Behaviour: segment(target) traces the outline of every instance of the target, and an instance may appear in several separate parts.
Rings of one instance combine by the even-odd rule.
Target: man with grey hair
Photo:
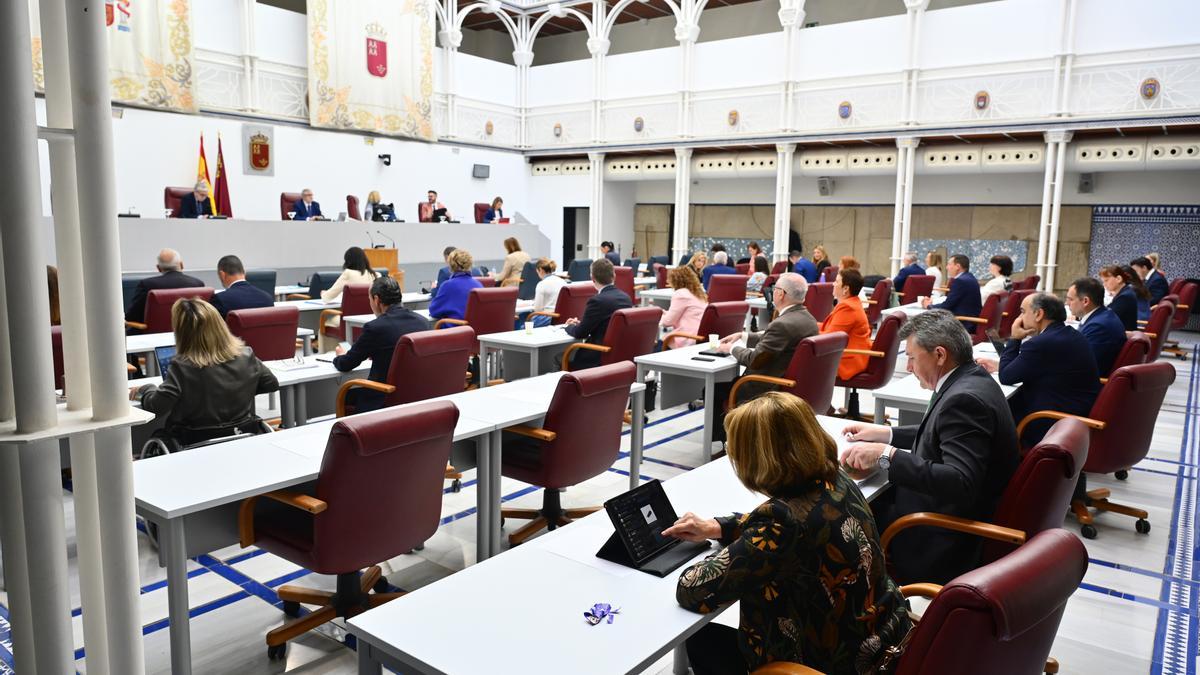
[[[193,193],[185,195],[180,199],[179,218],[192,219],[211,216],[215,214],[209,194],[209,186],[206,181],[200,180],[194,186]]]
[[[919,425],[891,427],[860,423],[848,424],[843,430],[851,444],[841,462],[858,476],[878,470],[884,473],[892,488],[871,504],[880,532],[905,515],[918,512],[931,512],[973,520],[990,521],[997,503],[1018,463],[1015,426],[1002,390],[992,377],[973,361],[971,341],[964,328],[948,311],[934,310],[910,318],[899,334],[906,342],[907,370],[916,376],[922,388],[934,391],[927,411]],[[979,565],[979,538],[931,527],[907,528],[893,540],[888,553],[898,584],[923,580],[942,583]]]
[[[154,290],[204,286],[203,281],[182,273],[183,262],[179,253],[173,249],[165,248],[159,252],[156,262],[156,267],[160,275],[143,279],[137,284],[130,304],[126,311],[125,321],[143,322],[145,317],[145,303],[149,291]]]
[[[808,282],[798,273],[785,273],[779,277],[772,290],[772,296],[777,315],[762,332],[739,332],[723,337],[717,350],[731,355],[745,368],[744,375],[752,374],[781,377],[785,374],[798,344],[804,339],[819,333],[819,325],[803,304],[808,290]],[[723,406],[734,383],[727,382],[716,385],[714,400],[714,439],[725,441]],[[739,403],[772,390],[773,387],[755,382],[744,385],[738,391]],[[743,340],[746,346],[738,345]]]
[[[728,254],[723,249],[712,254],[711,264],[703,270],[702,277],[702,284],[705,290],[707,291],[711,277],[715,275],[728,274],[737,274],[736,269],[728,265]]]
[[[918,258],[916,252],[910,251],[904,254],[902,258],[902,267],[893,281],[893,287],[896,292],[902,292],[904,284],[907,278],[912,275],[921,275],[925,274],[925,270],[918,263]]]

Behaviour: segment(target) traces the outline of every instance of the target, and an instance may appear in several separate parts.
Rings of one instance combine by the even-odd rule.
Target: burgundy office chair
[[[570,371],[570,358],[574,352],[581,349],[601,352],[600,366],[626,361],[631,361],[637,356],[653,353],[657,340],[662,313],[661,308],[650,306],[621,309],[613,313],[605,333],[603,344],[595,344],[580,342],[569,345],[562,355],[561,366],[562,371]]]
[[[617,289],[625,293],[632,302],[636,300],[634,281],[635,276],[634,272],[631,268],[623,266],[615,266],[614,271],[615,275],[614,280],[614,284]]]
[[[59,390],[64,389],[64,376],[65,370],[63,352],[62,326],[51,326],[51,336],[54,384],[54,388]]]
[[[362,221],[359,198],[354,195],[346,195],[347,207],[347,214],[350,219]]]
[[[1169,334],[1173,320],[1176,299],[1168,295],[1152,308],[1149,319],[1144,326],[1139,326],[1151,342],[1151,349],[1146,358],[1147,363],[1153,363],[1159,358]]]
[[[892,381],[895,370],[900,342],[899,331],[908,318],[902,313],[888,313],[882,320],[876,333],[870,350],[845,349],[843,354],[866,354],[868,358],[866,369],[853,377],[846,379],[836,378],[835,385],[847,388],[846,401],[846,416],[851,419],[861,419],[861,413],[858,389],[875,390],[883,387]]]
[[[508,539],[512,545],[518,545],[545,527],[550,530],[596,511],[601,507],[562,509],[560,497],[561,490],[605,473],[618,457],[624,413],[636,370],[632,361],[622,361],[574,373],[562,374],[540,429],[522,425],[508,428],[503,448],[501,470],[503,476],[544,488],[542,509],[501,509],[504,518],[531,519],[529,523],[511,534]]]
[[[837,370],[848,341],[848,335],[842,331],[803,338],[797,346],[784,378],[754,374],[744,375],[733,384],[727,403],[727,410],[736,407],[738,388],[749,382],[758,382],[777,386],[781,390],[804,399],[818,415],[830,410]]]
[[[193,192],[193,188],[181,187],[164,187],[164,208],[172,210],[171,218],[179,218],[181,209],[181,201],[183,197]]]
[[[1100,378],[1102,384],[1107,383],[1109,375],[1123,367],[1133,365],[1140,365],[1145,363],[1151,348],[1151,341],[1145,334],[1139,331],[1127,333],[1126,341],[1114,361],[1111,369]]]
[[[269,658],[283,658],[288,641],[338,617],[350,617],[398,597],[399,593],[370,593],[387,587],[377,564],[419,547],[436,532],[441,517],[442,491],[441,476],[447,462],[459,413],[453,403],[442,401],[421,403],[341,420],[332,427],[313,496],[282,489],[242,501],[239,516],[240,545],[254,545],[318,574],[337,575],[337,593],[285,585],[276,590],[288,616],[298,617],[300,603],[320,605],[318,609],[269,632],[266,637]]]
[[[919,275],[910,275],[905,280],[901,294],[900,303],[903,305],[915,303],[919,296],[930,297],[932,294],[934,279],[932,275],[924,274]]]
[[[1171,291],[1168,295],[1177,295],[1180,300],[1176,304],[1171,327],[1172,331],[1184,329],[1190,317],[1191,309],[1196,305],[1197,297],[1200,292],[1200,283],[1183,280],[1182,284],[1178,284],[1179,288]],[[1170,353],[1182,360],[1186,358],[1187,351],[1181,348],[1176,340],[1165,344],[1163,351]]]
[[[288,212],[293,210],[292,208],[294,204],[302,199],[302,194],[298,192],[282,192],[280,198],[281,220],[290,220]]]
[[[252,349],[257,357],[262,360],[277,360],[294,358],[296,350],[299,310],[295,305],[235,310],[229,312],[226,318],[226,322],[232,334],[242,339],[244,343]]]
[[[788,261],[786,260],[781,260],[774,263],[769,274],[777,276],[787,272]]]
[[[749,279],[748,275],[738,274],[711,275],[707,292],[709,302],[745,301],[746,297],[746,284]]]
[[[833,293],[833,284],[828,282],[809,283],[804,301],[804,305],[819,324],[833,311],[834,302]]]
[[[1014,321],[1020,314],[1020,308],[1025,298],[1037,291],[1030,289],[1021,289],[1019,290],[1014,288],[1008,295],[1002,310],[997,329],[1000,339],[1007,339],[1011,337],[1011,328]]]
[[[971,333],[972,344],[979,344],[989,339],[986,332],[990,329],[995,329],[999,331],[1000,324],[1003,317],[1001,308],[1006,302],[1009,292],[1005,291],[1000,291],[989,296],[983,305],[979,317],[956,316],[955,319],[973,324],[974,329]]]
[[[207,301],[211,301],[215,289],[208,287],[187,287],[183,288],[150,290],[147,295],[144,318],[144,322],[125,321],[126,327],[139,330],[144,333],[159,333],[172,331],[171,318],[171,309],[176,301],[186,298],[197,298]]]
[[[476,223],[484,223],[486,214],[490,208],[490,204],[486,203],[474,203],[473,207],[475,220]]]
[[[1036,290],[1037,286],[1041,279],[1040,275],[1028,275],[1025,279],[1017,282],[1013,282],[1012,289],[1013,291],[1020,290]]]
[[[751,263],[738,263],[734,265],[737,274],[741,275],[745,275],[749,276],[751,272]]]
[[[1027,424],[1036,419],[1059,419],[1074,417],[1092,429],[1087,461],[1083,468],[1084,473],[1111,473],[1127,470],[1145,458],[1148,452],[1155,424],[1167,390],[1175,380],[1176,370],[1170,363],[1147,363],[1142,365],[1126,366],[1115,371],[1101,390],[1087,418],[1054,411],[1040,411],[1029,413],[1017,426],[1018,439]],[[1086,491],[1086,497],[1072,501],[1072,511],[1081,525],[1081,533],[1086,538],[1095,538],[1097,534],[1089,507],[1102,511],[1109,511],[1136,518],[1135,530],[1143,534],[1150,532],[1146,510],[1109,502],[1110,490],[1102,488]]]
[[[359,315],[372,314],[369,297],[370,284],[346,284],[342,288],[340,309],[323,309],[320,313],[318,320],[318,325],[321,335],[336,342],[347,340],[346,326],[344,321],[339,320],[336,326],[327,325],[327,320],[334,317],[353,316]]]
[[[551,318],[552,325],[559,325],[571,318],[577,318],[581,317],[586,306],[588,299],[597,294],[597,290],[591,282],[579,282],[562,286],[558,295],[553,312],[545,311],[532,312],[529,316],[547,316]]]
[[[477,336],[512,331],[516,314],[515,308],[518,297],[519,289],[515,286],[507,287],[488,287],[471,289],[464,314],[465,319],[442,318],[435,323],[435,329],[447,325],[471,326]],[[479,355],[480,349],[477,338],[472,348],[471,356]],[[481,378],[486,376],[487,364],[480,363]]]
[[[839,266],[831,265],[823,269],[820,279],[823,282],[832,283],[836,278],[839,271]]]
[[[654,263],[652,268],[656,279],[656,288],[663,289],[669,288],[668,275],[669,270],[663,265],[659,263]]]
[[[483,275],[485,276],[473,277],[473,278],[480,282],[481,286],[484,288],[496,288],[496,279],[488,275]]]
[[[868,320],[870,326],[875,327],[879,322],[883,311],[889,308],[890,304],[893,284],[892,280],[886,278],[877,282],[870,298],[866,302],[866,308],[865,309]]]
[[[662,350],[671,349],[676,338],[694,339],[697,343],[708,341],[708,335],[716,334],[722,337],[741,331],[745,322],[745,317],[748,310],[748,302],[731,302],[709,303],[706,307],[697,330],[694,334],[681,331],[675,331],[662,338]]]

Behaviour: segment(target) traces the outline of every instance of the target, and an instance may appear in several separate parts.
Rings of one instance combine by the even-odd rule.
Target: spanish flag
[[[204,143],[203,134],[201,134],[200,139],[199,155],[196,182],[204,181],[205,184],[211,186],[212,185],[209,174],[204,147]]]
[[[229,217],[233,216],[226,171],[220,135],[218,135],[218,154],[215,183],[212,192],[214,214]]]

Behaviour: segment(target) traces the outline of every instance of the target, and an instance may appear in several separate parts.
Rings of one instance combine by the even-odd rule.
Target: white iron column
[[[4,147],[9,170],[0,185],[0,204],[4,204],[0,233],[12,375],[15,417],[17,434],[49,430],[57,425],[55,398],[49,384],[53,377],[43,242],[37,134],[32,75],[28,59],[31,52],[28,3],[22,2],[0,2],[0,88],[8,98],[0,109],[0,147]],[[28,583],[28,614],[31,622],[17,632],[13,652],[32,654],[33,672],[66,673],[74,671],[73,650],[58,441],[50,440],[19,445],[18,458]]]
[[[895,192],[894,201],[893,232],[891,264],[891,275],[895,276],[899,272],[901,259],[908,246],[911,235],[910,221],[911,217],[912,189],[916,150],[920,139],[913,137],[896,138],[897,152]]]
[[[772,262],[784,261],[788,259],[790,236],[790,220],[791,212],[794,154],[797,144],[791,143],[776,145],[777,155],[776,166],[777,172],[775,198],[774,233],[772,256]]]
[[[778,16],[783,31],[784,49],[784,62],[781,113],[780,127],[782,131],[793,131],[797,126],[794,117],[794,104],[796,44],[800,27],[806,15],[804,8],[805,0],[782,0]]]
[[[3,560],[3,582],[0,587],[7,591],[11,632],[10,639],[13,644],[28,646],[24,651],[18,649],[14,655],[14,665],[17,672],[37,672],[32,646],[32,636],[25,635],[32,627],[31,606],[21,490],[19,452],[16,446],[0,444],[0,554]],[[5,298],[4,274],[0,274],[0,423],[14,423],[14,393],[12,387],[12,369],[8,336],[7,304]]]
[[[461,45],[463,35],[460,29],[455,27],[440,32],[439,36],[443,49],[444,66],[443,71],[443,86],[445,91],[447,116],[446,125],[446,137],[457,137],[457,103],[455,81],[455,72],[458,50]],[[455,21],[453,4],[447,11],[451,21]]]
[[[523,47],[513,52],[514,63],[517,68],[517,86],[518,128],[517,143],[518,147],[528,147],[528,102],[529,70],[535,54],[528,47]],[[527,35],[529,28],[529,16],[524,14],[519,17],[520,34]]]
[[[902,224],[901,253],[911,248],[911,229],[916,155],[920,139],[915,137],[908,137],[897,140],[898,145],[906,145],[904,193],[903,202],[904,207]]]
[[[689,253],[690,202],[691,164],[692,148],[676,148],[675,193],[672,250],[672,262],[676,263]]]
[[[587,46],[591,55],[593,71],[592,131],[592,141],[598,143],[603,141],[604,135],[604,105],[606,74],[605,67],[606,55],[610,45],[610,40],[594,37],[587,40]]]
[[[1056,160],[1058,149],[1058,143],[1051,140],[1049,134],[1046,134],[1045,162],[1041,208],[1039,218],[1039,228],[1034,273],[1040,277],[1038,289],[1044,288],[1042,284],[1046,278],[1046,265],[1048,249],[1048,232],[1054,187]]]
[[[1041,290],[1054,291],[1055,285],[1060,219],[1063,191],[1064,170],[1068,144],[1073,134],[1068,131],[1055,131],[1047,133],[1058,145],[1055,160],[1054,184],[1047,237],[1048,243],[1048,250],[1046,258],[1046,273],[1043,278],[1041,285]]]
[[[589,153],[589,170],[592,181],[591,200],[589,211],[588,240],[588,257],[594,260],[600,256],[600,245],[602,241],[604,190],[604,176],[605,170],[604,153]]]
[[[255,23],[254,18],[257,0],[240,0],[240,40],[243,77],[242,86],[242,109],[255,112],[258,108],[257,93],[257,62],[255,44]]]
[[[918,60],[922,19],[930,0],[903,0],[907,11],[905,64],[904,73],[904,85],[902,94],[901,117],[901,122],[905,124],[915,123],[917,103],[916,98],[918,71]]]
[[[1070,88],[1074,61],[1077,9],[1077,0],[1060,0],[1059,39],[1055,55],[1055,73],[1051,100],[1052,104],[1051,114],[1057,116],[1069,116],[1070,98]]]
[[[97,3],[74,0],[68,4],[65,27],[68,40],[79,201],[90,206],[80,213],[81,246],[89,254],[83,257],[82,269],[86,284],[85,314],[90,365],[93,418],[102,422],[127,416],[129,410],[120,283],[120,262],[107,47],[104,20]],[[136,533],[129,525],[134,521],[134,507],[130,431],[126,426],[95,433],[96,480],[103,489],[97,493],[99,532],[101,544],[100,575],[102,579],[111,673],[140,673],[145,671],[141,638]]]
[[[695,44],[701,28],[693,22],[687,23],[677,23],[675,29],[675,37],[680,47],[680,78],[679,105],[677,125],[679,137],[687,137],[691,136],[690,124],[691,120],[691,94],[693,86],[694,54]]]

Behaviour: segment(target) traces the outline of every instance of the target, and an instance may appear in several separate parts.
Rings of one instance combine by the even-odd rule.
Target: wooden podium
[[[398,253],[396,248],[368,248],[363,250],[372,268],[386,268],[390,276],[396,279],[403,290],[404,285],[404,280],[403,275],[398,266]]]

